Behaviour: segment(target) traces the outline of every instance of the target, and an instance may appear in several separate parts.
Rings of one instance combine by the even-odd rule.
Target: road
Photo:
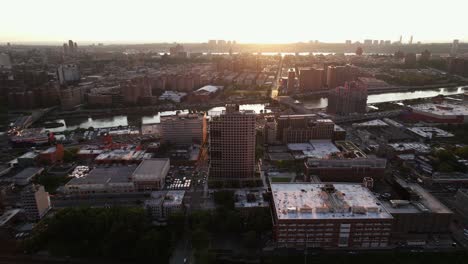
[[[272,88],[271,97],[272,99],[276,99],[278,95],[279,89],[279,82],[281,78],[282,74],[282,70],[283,58],[284,57],[280,56],[279,66],[277,74],[275,80],[274,85]]]

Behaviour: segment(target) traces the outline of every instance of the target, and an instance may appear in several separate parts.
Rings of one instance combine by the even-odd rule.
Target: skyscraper
[[[456,39],[454,40],[453,41],[451,50],[451,54],[452,56],[457,54],[458,53],[459,41],[460,40]]]
[[[210,182],[222,184],[231,184],[236,183],[242,185],[246,182],[250,182],[258,180],[255,176],[255,124],[256,116],[254,111],[240,111],[238,105],[227,105],[225,110],[220,115],[212,117],[209,124],[209,149],[210,157],[209,172]]]
[[[288,78],[287,87],[288,93],[292,92],[294,90],[295,82],[295,71],[292,69],[290,69],[288,73]]]
[[[344,87],[341,86],[331,90],[328,96],[328,100],[327,113],[341,115],[347,115],[353,113],[365,113],[367,104],[367,87],[363,86],[359,86],[356,82],[348,82],[350,83],[345,83]]]
[[[69,53],[73,54],[74,52],[74,42],[71,40],[68,41]]]

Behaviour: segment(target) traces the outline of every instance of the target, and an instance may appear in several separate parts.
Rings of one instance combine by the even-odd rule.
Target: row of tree
[[[140,208],[70,208],[58,211],[53,217],[43,220],[35,230],[32,236],[24,242],[25,250],[32,253],[44,249],[54,256],[68,256],[76,258],[101,258],[135,262],[151,261],[158,263],[168,263],[174,242],[178,239],[177,233],[171,232],[172,226],[161,228],[152,226],[149,218],[144,210]]]

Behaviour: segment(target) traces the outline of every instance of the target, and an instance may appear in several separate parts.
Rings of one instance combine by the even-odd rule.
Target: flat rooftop
[[[163,178],[166,176],[164,170],[168,170],[170,166],[170,160],[167,158],[161,158],[159,159],[151,159],[143,160],[134,172],[133,175],[133,179],[136,180],[151,180]]]
[[[24,154],[17,158],[22,159],[32,159],[36,158],[39,154],[37,152],[33,151],[30,151]]]
[[[439,128],[435,127],[412,127],[410,128],[406,128],[410,131],[418,135],[419,136],[426,138],[435,138],[433,137],[439,138],[443,138],[454,137],[454,134],[448,132]]]
[[[124,166],[102,167],[97,167],[93,169],[85,176],[78,178],[74,178],[65,185],[71,185],[94,184],[119,183],[131,182],[131,174],[135,171],[136,167],[135,165],[131,166]]]
[[[423,104],[415,105],[411,106],[411,108],[418,111],[425,112],[437,115],[444,116],[463,115],[468,115],[468,107],[463,105],[447,104],[433,104],[429,103],[427,104]]]
[[[274,209],[279,220],[326,219],[392,219],[392,217],[380,204],[374,195],[366,188],[359,184],[344,183],[328,184],[317,183],[297,184],[293,183],[285,184],[277,184],[273,183],[271,186],[273,197]]]
[[[412,150],[423,153],[429,153],[431,149],[429,145],[423,143],[415,142],[408,143],[406,142],[402,142],[400,143],[396,143],[388,144],[388,146],[389,146],[396,151],[405,151]]]
[[[309,158],[323,158],[333,153],[337,153],[341,151],[330,141],[328,140],[310,140],[309,143],[292,143],[287,145],[289,150],[293,152],[300,152],[298,153],[293,153],[294,157],[297,159],[308,157]]]
[[[21,171],[14,176],[13,179],[17,180],[21,180],[28,179],[35,176],[36,175],[41,173],[44,169],[40,167],[29,167],[27,168],[26,168]]]
[[[417,183],[409,183],[401,179],[397,179],[398,184],[404,187],[409,188],[415,193],[419,196],[419,199],[414,201],[409,201],[409,204],[404,205],[395,207],[391,205],[391,203],[387,201],[381,201],[382,205],[391,213],[429,213],[448,214],[452,214],[453,212],[435,197]]]

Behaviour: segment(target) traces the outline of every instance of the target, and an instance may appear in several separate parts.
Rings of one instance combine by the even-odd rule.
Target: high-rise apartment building
[[[367,104],[367,91],[366,87],[360,86],[355,82],[349,82],[344,85],[331,90],[328,96],[328,100],[327,113],[342,115],[347,115],[351,113],[365,113]]]
[[[209,149],[210,157],[209,172],[210,182],[220,182],[224,183],[229,182],[236,182],[241,183],[255,181],[255,142],[256,138],[255,126],[256,116],[254,111],[240,111],[238,105],[227,105],[226,110],[217,116],[212,116],[209,125]]]
[[[198,114],[181,114],[174,116],[169,116],[161,117],[161,121],[162,141],[167,142],[178,145],[182,145],[201,144],[205,142],[207,131],[207,123],[205,114]]]
[[[301,91],[307,91],[320,90],[323,86],[323,80],[322,78],[323,74],[323,70],[321,69],[309,68],[303,68],[299,70],[299,84]]]
[[[287,87],[288,93],[292,92],[294,90],[295,84],[295,71],[292,69],[290,69],[288,73],[288,78]]]

